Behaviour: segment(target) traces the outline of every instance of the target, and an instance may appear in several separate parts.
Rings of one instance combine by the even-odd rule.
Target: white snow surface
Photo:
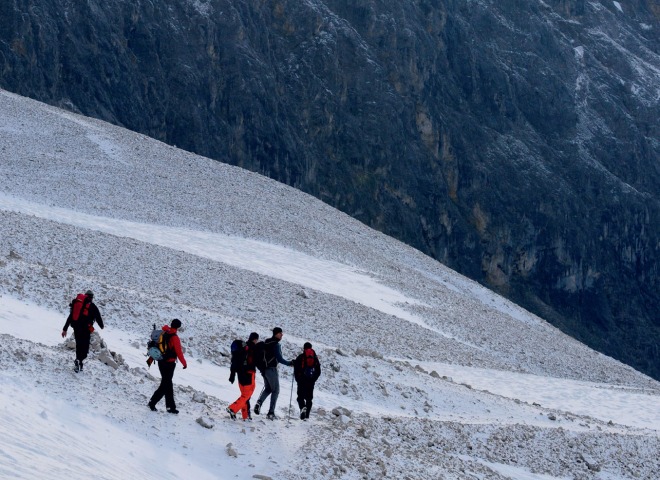
[[[374,231],[309,196],[255,174],[191,154],[128,131],[35,102],[0,90],[0,457],[0,478],[107,479],[148,478],[156,471],[166,479],[324,479],[593,479],[660,478],[660,384],[644,375],[573,340],[539,318],[407,246]],[[231,421],[223,410],[238,397],[238,387],[229,383],[229,343],[256,330],[265,339],[274,325],[284,328],[283,354],[295,358],[306,340],[313,344],[323,364],[310,421],[299,421],[290,368],[280,366],[281,387],[276,422],[254,415],[253,422]],[[185,324],[180,334],[189,368],[177,367],[174,379],[179,416],[145,407],[159,380],[158,368],[147,369],[144,353],[150,326],[167,324],[174,317]],[[72,296],[92,288],[106,325],[94,334],[94,345],[83,372],[74,374],[72,340],[60,336]],[[264,384],[258,375],[256,396]]]

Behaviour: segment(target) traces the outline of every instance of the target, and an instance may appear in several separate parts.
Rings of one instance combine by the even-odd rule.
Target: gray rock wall
[[[332,0],[322,1],[140,0],[11,0],[0,3],[0,87],[118,124],[188,150],[257,171],[308,192],[384,232],[402,240],[524,305],[588,344],[660,379],[658,250],[660,246],[660,105],[660,8],[652,1],[547,0],[543,2],[423,0],[382,1]]]

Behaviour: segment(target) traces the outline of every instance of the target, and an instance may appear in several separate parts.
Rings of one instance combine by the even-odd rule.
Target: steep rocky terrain
[[[0,479],[117,480],[152,478],[156,467],[158,479],[365,480],[400,479],[431,480],[657,480],[660,469],[660,383],[614,359],[594,351],[534,315],[414,249],[368,227],[307,194],[257,174],[177,149],[139,134],[0,90],[0,151],[8,152],[0,166]],[[254,331],[267,338],[275,324],[285,329],[281,345],[284,358],[293,358],[309,340],[323,363],[309,421],[299,421],[291,369],[280,364],[280,394],[275,411],[281,420],[270,421],[255,413],[252,421],[231,420],[225,411],[240,392],[229,380],[231,342]],[[173,317],[184,321],[179,332],[188,368],[177,367],[174,379],[178,415],[169,415],[160,403],[154,413],[146,405],[159,382],[158,368],[145,365],[146,341],[153,325],[169,323]],[[73,294],[91,288],[103,316],[104,329],[96,328],[83,372],[73,372],[75,338],[59,336]],[[257,374],[257,396],[265,383]]]
[[[660,10],[653,0],[611,1],[556,0],[538,1],[356,1],[352,0],[240,2],[233,0],[103,0],[13,0],[0,3],[0,87],[120,125],[197,153],[263,173],[312,194],[360,220],[415,247],[518,302],[588,344],[660,379],[660,336],[658,258],[660,219],[660,128],[658,124],[660,89]]]

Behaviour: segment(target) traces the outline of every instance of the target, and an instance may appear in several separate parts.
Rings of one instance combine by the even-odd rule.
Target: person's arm
[[[71,320],[71,314],[68,315],[70,316],[68,316],[65,324],[62,330],[62,337],[65,337],[69,326],[70,326]]]
[[[300,354],[294,361],[294,377],[297,383],[300,380],[302,372],[302,360],[303,354]]]
[[[316,358],[315,363],[316,363],[316,367],[314,376],[313,381],[316,382],[320,376],[321,374],[321,366],[319,361],[318,358]]]
[[[275,351],[275,355],[278,362],[287,366],[293,366],[293,361],[289,361],[283,358],[281,351],[281,346],[278,342],[276,345]]]
[[[180,341],[178,335],[174,335],[171,339],[175,352],[184,369],[187,368],[187,363],[184,357]]]
[[[98,308],[95,304],[92,304],[94,308],[95,312],[95,317],[98,324],[101,329],[104,329],[104,325],[100,312]]]

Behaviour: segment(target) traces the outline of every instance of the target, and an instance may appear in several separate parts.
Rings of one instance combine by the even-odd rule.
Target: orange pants
[[[242,385],[239,381],[239,386],[241,393],[240,397],[233,403],[229,407],[234,413],[238,413],[239,409],[241,411],[243,420],[248,418],[248,408],[247,403],[250,399],[254,392],[256,386],[255,381],[255,372],[248,372],[250,376],[250,384],[246,385]]]

